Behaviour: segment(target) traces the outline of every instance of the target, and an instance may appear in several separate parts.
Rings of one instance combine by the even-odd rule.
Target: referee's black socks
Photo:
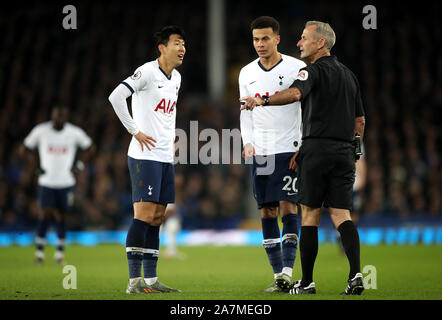
[[[313,280],[313,271],[314,265],[318,251],[318,226],[302,226],[301,228],[300,243],[299,241],[300,249],[301,260],[302,272],[302,277],[301,286],[304,287],[308,286]]]
[[[350,265],[349,279],[352,279],[356,274],[360,272],[360,242],[358,233],[357,229],[355,225],[352,220],[347,220],[339,225],[337,229],[341,236],[342,244]]]

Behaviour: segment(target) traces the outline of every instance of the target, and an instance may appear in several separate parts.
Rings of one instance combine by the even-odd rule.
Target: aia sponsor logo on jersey
[[[63,146],[59,146],[49,145],[47,151],[48,153],[53,154],[59,155],[66,154],[67,152],[67,147]]]
[[[168,100],[167,105],[166,103],[166,99],[163,98],[156,107],[154,111],[157,112],[161,112],[161,111],[166,114],[171,114],[174,110],[175,104],[176,106],[176,101],[174,101]]]
[[[255,93],[254,97],[256,98],[257,97],[261,98],[261,94],[259,93]],[[269,92],[267,92],[263,95],[270,96]],[[273,94],[275,94],[279,93],[279,91],[277,91]]]

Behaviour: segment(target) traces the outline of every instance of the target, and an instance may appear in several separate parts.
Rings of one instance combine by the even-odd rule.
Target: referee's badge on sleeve
[[[131,77],[131,79],[136,80],[140,79],[141,75],[141,71],[138,71],[134,73]]]
[[[308,79],[308,71],[306,70],[301,70],[298,74],[296,78],[296,80],[299,80],[304,81]]]

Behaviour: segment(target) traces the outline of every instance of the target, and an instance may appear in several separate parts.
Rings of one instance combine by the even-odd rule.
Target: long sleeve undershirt
[[[118,117],[124,126],[131,135],[136,135],[139,131],[137,124],[131,116],[129,112],[127,102],[127,98],[131,96],[132,92],[123,84],[119,84],[110,95],[108,99],[111,103]]]

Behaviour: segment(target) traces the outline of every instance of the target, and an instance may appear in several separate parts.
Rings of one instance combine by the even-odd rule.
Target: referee
[[[299,199],[302,211],[302,222],[300,242],[301,265],[303,274],[302,280],[294,283],[290,294],[315,294],[316,290],[313,280],[313,269],[318,250],[318,228],[320,221],[321,206],[328,207],[334,225],[340,234],[345,252],[350,265],[350,269],[347,288],[341,294],[350,295],[361,294],[364,289],[362,275],[360,271],[360,245],[358,231],[351,219],[350,212],[352,208],[352,189],[355,177],[355,165],[356,157],[354,143],[356,133],[362,138],[364,133],[365,120],[359,84],[354,74],[335,57],[329,53],[335,42],[335,33],[329,24],[317,21],[306,22],[301,38],[297,45],[300,49],[301,58],[310,64],[299,72],[291,87],[272,96],[252,97],[243,97],[239,99],[246,102],[241,108],[250,110],[259,105],[283,105],[301,100],[302,109],[302,145],[299,152],[291,159],[290,168],[298,171]]]

